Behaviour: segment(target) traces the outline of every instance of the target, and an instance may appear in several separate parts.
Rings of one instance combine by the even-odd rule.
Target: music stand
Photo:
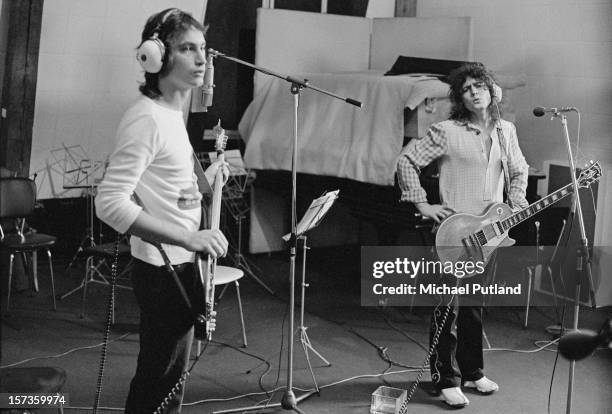
[[[105,162],[85,158],[77,161],[67,149],[64,167],[63,182],[62,186],[64,190],[68,190],[79,189],[84,191],[86,202],[86,210],[85,215],[87,224],[84,236],[71,260],[67,266],[66,271],[70,269],[79,255],[83,252],[86,247],[92,247],[96,245],[96,241],[94,235],[94,205],[95,191],[105,171]]]
[[[297,226],[296,237],[302,240],[302,280],[300,312],[300,325],[297,330],[300,332],[300,339],[305,355],[309,370],[313,379],[315,390],[306,393],[299,398],[300,401],[320,392],[309,357],[309,350],[319,357],[325,364],[325,366],[331,366],[331,363],[320,354],[312,345],[306,331],[307,327],[304,324],[305,294],[305,290],[308,285],[305,281],[306,255],[307,246],[305,233],[318,226],[335,201],[338,197],[339,190],[324,193],[321,197],[313,200]],[[283,407],[281,403],[253,406],[227,410],[213,411],[213,414],[225,414],[239,412],[254,411],[276,407]],[[293,326],[290,327],[289,354],[289,360],[288,375],[292,375],[293,347]],[[290,242],[292,238],[292,232],[282,237],[285,242]],[[290,304],[290,317],[292,321],[294,317],[293,303]],[[296,407],[291,408],[298,412],[302,412]]]
[[[306,266],[307,238],[306,233],[320,224],[320,223],[335,201],[338,197],[339,190],[326,193],[313,201],[297,226],[297,237],[302,240],[302,273],[301,292],[300,315],[300,324],[298,328],[300,335],[300,340],[315,387],[316,393],[320,392],[311,364],[308,351],[310,350],[324,362],[325,366],[331,366],[331,363],[318,352],[312,345],[306,331],[307,327],[304,324],[305,300],[305,290],[309,285],[305,282]],[[291,238],[289,233],[282,238],[287,242]]]

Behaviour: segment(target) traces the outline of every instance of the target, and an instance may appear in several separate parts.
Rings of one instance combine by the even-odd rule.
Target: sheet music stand
[[[302,260],[302,282],[300,312],[300,324],[298,328],[300,335],[300,339],[311,375],[312,376],[316,391],[312,391],[299,398],[302,399],[307,398],[315,393],[319,394],[320,392],[312,367],[309,356],[309,349],[323,361],[326,367],[332,364],[320,354],[312,345],[306,332],[307,328],[304,324],[305,290],[308,285],[305,281],[306,251],[308,248],[306,244],[306,238],[305,234],[312,229],[318,226],[337,198],[340,190],[337,190],[326,193],[318,198],[313,200],[301,220],[297,225],[297,238],[303,240],[302,247],[303,251]],[[277,403],[216,411],[212,414],[227,414],[237,412],[257,411],[274,407],[282,406],[281,403]],[[289,332],[290,338],[288,346],[289,350],[289,358],[292,362],[293,356],[293,345],[294,331]],[[288,234],[282,237],[286,242],[290,242],[291,234]],[[293,309],[290,307],[291,318],[293,318]],[[293,369],[289,365],[288,370]]]
[[[306,233],[317,226],[318,226],[337,198],[340,190],[336,190],[331,192],[326,193],[322,196],[312,201],[308,209],[300,221],[297,225],[297,238],[302,241],[302,270],[300,314],[300,324],[297,329],[300,335],[300,340],[315,387],[317,394],[320,392],[312,367],[309,356],[309,350],[322,360],[326,367],[332,364],[318,352],[312,345],[307,333],[307,328],[304,324],[305,300],[305,291],[308,286],[305,276],[306,272],[306,254],[308,249]],[[290,233],[282,237],[286,242],[289,241]]]
[[[84,191],[86,202],[86,211],[85,213],[87,225],[84,236],[76,251],[68,265],[66,271],[70,269],[78,257],[86,247],[92,247],[96,246],[96,241],[94,235],[94,203],[95,193],[97,186],[101,180],[105,170],[105,162],[84,158],[77,161],[67,147],[66,149],[62,189],[67,190],[80,189]]]

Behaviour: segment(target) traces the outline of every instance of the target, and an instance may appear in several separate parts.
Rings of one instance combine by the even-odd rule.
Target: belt
[[[177,273],[181,273],[183,271],[189,266],[195,264],[191,262],[187,262],[185,263],[177,264],[173,264],[172,266]]]

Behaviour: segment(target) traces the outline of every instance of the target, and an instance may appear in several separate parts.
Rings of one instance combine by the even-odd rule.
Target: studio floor
[[[369,413],[372,394],[380,386],[408,389],[419,375],[419,368],[425,363],[428,340],[429,309],[401,307],[364,307],[360,305],[359,247],[312,249],[308,255],[304,326],[313,351],[308,352],[312,366],[311,374],[298,329],[300,314],[300,272],[297,266],[294,351],[291,387],[297,397],[318,387],[320,392],[298,403],[298,409],[305,413]],[[258,412],[274,413],[288,411],[278,407],[264,407],[267,402],[278,403],[288,389],[289,261],[286,253],[247,256],[261,281],[275,293],[270,293],[251,276],[245,274],[240,283],[248,346],[243,348],[235,289],[231,286],[218,304],[217,328],[211,343],[193,369],[187,382],[183,413],[211,413],[260,405]],[[69,394],[70,412],[90,412],[95,398],[107,310],[108,287],[100,284],[89,284],[85,316],[81,317],[81,290],[57,302],[57,311],[53,311],[48,273],[44,260],[39,260],[40,292],[34,296],[29,289],[12,292],[10,313],[6,313],[6,277],[2,281],[2,367],[56,366],[66,370],[67,379],[62,391]],[[500,384],[500,391],[487,397],[467,392],[470,403],[462,413],[565,413],[568,393],[569,363],[557,354],[546,327],[556,323],[554,308],[536,307],[531,309],[528,327],[523,329],[524,308],[488,308],[485,312],[485,369],[488,376]],[[138,345],[138,311],[131,291],[119,289],[115,299],[115,323],[111,326],[98,412],[121,412],[135,367]],[[600,348],[590,357],[576,363],[572,393],[573,413],[609,413],[612,408],[612,351]],[[84,257],[66,271],[70,255],[57,252],[54,264],[57,296],[80,284],[84,269]],[[429,394],[430,378],[427,368],[408,406],[407,413],[434,413],[450,410],[440,399]],[[580,309],[580,327],[596,329],[612,314],[612,308]],[[571,321],[571,307],[564,319]]]

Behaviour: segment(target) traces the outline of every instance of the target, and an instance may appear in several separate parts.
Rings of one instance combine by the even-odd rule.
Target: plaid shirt
[[[401,191],[401,201],[416,203],[427,202],[427,194],[420,184],[419,175],[420,169],[428,165],[435,160],[439,160],[440,174],[440,195],[442,203],[458,211],[480,214],[491,202],[499,202],[503,200],[503,189],[504,183],[502,166],[502,153],[496,128],[492,130],[490,156],[485,155],[486,147],[481,136],[482,132],[479,127],[469,122],[449,120],[431,126],[425,137],[413,140],[404,148],[398,160],[397,167],[398,180]],[[528,166],[519,147],[514,124],[501,120],[501,127],[504,135],[509,179],[508,194],[510,205],[514,208],[522,208],[528,205],[525,196],[528,173]]]

